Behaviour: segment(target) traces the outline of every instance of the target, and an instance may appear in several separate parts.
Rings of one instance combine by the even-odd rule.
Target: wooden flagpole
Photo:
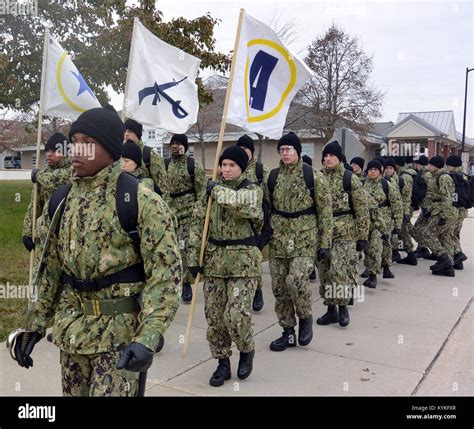
[[[126,103],[128,93],[130,78],[132,71],[131,62],[134,54],[135,36],[137,30],[137,26],[139,19],[135,16],[132,32],[132,37],[128,63],[126,82],[125,86],[123,104],[121,115],[121,118],[124,123],[125,119],[125,115]]]
[[[226,123],[229,102],[232,90],[235,64],[237,56],[242,24],[245,10],[240,8],[240,12],[235,41],[228,85],[226,90],[226,94],[217,147],[213,170],[212,180],[216,182],[218,169],[218,161],[222,147]],[[189,343],[192,324],[196,302],[196,294],[201,275],[198,273],[192,286],[193,294],[185,335],[185,340],[182,355],[184,358],[187,353]],[[212,197],[208,198],[207,208],[201,243],[199,262],[199,266],[203,266],[204,253],[206,247],[212,201]]]
[[[36,169],[39,165],[40,155],[40,149],[42,133],[43,110],[44,96],[45,81],[47,62],[47,58],[49,42],[49,29],[45,27],[44,43],[42,64],[42,68],[40,92],[40,97],[38,121],[38,127],[36,147]],[[35,241],[35,235],[37,211],[38,191],[38,186],[35,182],[33,185],[32,228],[32,240]],[[30,253],[29,282],[30,287],[31,285],[33,276],[33,272],[35,255],[35,250],[34,247]]]

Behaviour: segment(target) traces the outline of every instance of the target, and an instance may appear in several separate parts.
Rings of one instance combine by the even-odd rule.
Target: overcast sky
[[[374,69],[372,76],[373,85],[387,92],[383,108],[383,120],[395,122],[398,112],[415,111],[454,110],[457,131],[462,131],[465,73],[466,67],[474,68],[474,54],[473,33],[474,9],[472,0],[464,0],[455,2],[430,0],[424,1],[275,1],[260,0],[246,1],[194,1],[158,0],[158,7],[163,13],[164,21],[177,17],[195,18],[207,12],[222,21],[215,31],[218,50],[227,53],[232,50],[240,7],[254,17],[267,23],[275,13],[282,16],[282,23],[286,20],[295,22],[299,35],[298,39],[293,45],[294,52],[300,52],[315,38],[325,33],[328,27],[334,22],[348,33],[359,37],[362,46],[368,55],[373,55]],[[466,135],[474,137],[474,70],[470,76]]]

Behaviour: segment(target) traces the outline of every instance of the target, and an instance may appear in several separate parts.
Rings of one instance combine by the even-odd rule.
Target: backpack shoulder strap
[[[236,189],[237,190],[243,189],[248,187],[253,184],[252,183],[250,180],[246,179],[244,179],[238,186]]]
[[[304,163],[302,164],[303,170],[303,174],[306,186],[310,192],[311,197],[314,205],[315,190],[314,189],[314,182],[313,167],[308,164]]]
[[[401,192],[404,188],[405,183],[404,180],[400,175],[399,178],[399,187]]]
[[[139,181],[136,177],[126,172],[122,172],[117,179],[116,194],[116,205],[117,215],[121,226],[128,234],[133,243],[133,245],[138,254],[140,254],[140,239],[137,228],[138,210],[138,202],[137,198]]]
[[[263,176],[264,170],[263,165],[262,163],[257,161],[256,164],[256,176],[258,184],[260,184],[263,182],[264,174]]]
[[[388,198],[389,190],[389,185],[387,180],[383,178],[382,179],[382,186],[385,194]]]
[[[143,160],[147,169],[149,169],[151,164],[151,156],[152,148],[149,146],[144,146],[143,151]]]
[[[343,186],[344,192],[349,193],[351,193],[352,189],[352,176],[354,173],[346,169],[344,171],[343,182]]]
[[[194,189],[195,170],[195,159],[191,157],[188,157],[187,160],[187,167],[188,173],[191,179],[192,184]]]
[[[268,178],[268,182],[267,184],[271,198],[273,198],[273,195],[277,180],[279,172],[279,168],[276,168],[272,170],[271,171]]]
[[[56,190],[52,193],[48,205],[48,210],[49,218],[52,219],[55,212],[62,200],[67,197],[73,185],[69,182]],[[55,232],[58,236],[60,227],[61,220],[64,210],[64,206],[63,204],[56,227]]]

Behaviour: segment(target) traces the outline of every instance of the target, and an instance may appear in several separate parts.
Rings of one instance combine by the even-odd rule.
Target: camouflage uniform
[[[254,158],[248,162],[248,166],[244,173],[246,178],[254,183],[258,183],[258,180],[256,172],[256,162]],[[267,167],[263,165],[263,179],[261,185],[264,190],[266,189],[265,185],[268,180],[269,171]],[[263,283],[262,276],[259,276],[257,284],[257,289],[262,289]],[[268,195],[264,195],[264,198],[269,198]]]
[[[154,183],[159,189],[162,197],[165,202],[169,204],[169,187],[167,175],[163,158],[160,156],[156,150],[152,149],[150,157],[150,167],[148,168],[145,163],[144,159],[142,159],[142,165],[141,167],[143,176],[152,179]],[[143,155],[144,144],[141,139],[137,144],[140,146]]]
[[[275,209],[286,212],[295,212],[303,210],[314,205],[316,210],[316,215],[310,214],[294,218],[288,218],[272,212],[271,221],[273,233],[270,243],[270,258],[269,265],[272,282],[272,289],[276,300],[275,309],[280,326],[284,328],[293,328],[296,324],[295,312],[299,319],[305,319],[312,315],[312,295],[309,282],[309,275],[313,269],[315,253],[318,248],[330,249],[333,226],[331,207],[331,195],[328,190],[328,185],[322,173],[313,170],[315,196],[313,201],[304,179],[303,172],[303,162],[300,158],[296,164],[286,165],[280,162],[280,169],[273,195],[273,200]]]
[[[161,198],[140,184],[138,188],[138,231],[141,238],[140,255],[135,251],[131,238],[121,227],[116,212],[116,182],[122,168],[120,159],[92,177],[72,177],[72,184],[61,220],[59,237],[53,234],[46,262],[46,271],[33,314],[31,328],[43,335],[50,319],[54,316],[53,331],[53,341],[61,350],[63,394],[107,395],[121,396],[133,395],[137,390],[138,373],[116,369],[117,351],[134,340],[154,351],[178,309],[181,275],[181,261],[171,214]],[[96,292],[79,292],[63,279],[64,274],[80,279],[98,279],[136,264],[143,262],[146,282],[114,283]],[[141,311],[124,309],[124,304],[131,306],[139,295]],[[42,217],[48,225],[49,217],[46,204]],[[113,312],[110,308],[118,308],[122,310]]]
[[[208,325],[207,338],[213,358],[224,359],[231,356],[231,346],[233,340],[239,351],[247,353],[254,350],[253,334],[250,309],[258,278],[261,274],[262,255],[258,247],[248,244],[216,244],[216,240],[237,240],[254,237],[252,224],[257,231],[261,229],[263,218],[262,202],[263,192],[259,186],[252,183],[237,189],[246,178],[242,174],[237,180],[225,181],[221,177],[212,191],[212,204],[209,225],[209,238],[206,245],[203,263],[205,312]],[[188,250],[188,266],[199,266],[199,258],[208,198],[206,193],[202,193],[195,206],[190,227]]]
[[[44,205],[49,199],[51,195],[55,190],[69,181],[72,172],[71,167],[71,162],[69,158],[64,158],[52,167],[48,166],[45,170],[37,172],[36,177],[38,186],[37,205],[36,214],[37,218],[41,215]],[[34,195],[32,190],[31,200],[24,218],[23,227],[23,236],[32,237],[32,227],[33,205],[33,201]]]
[[[434,205],[433,201],[436,190],[436,184],[433,175],[425,165],[420,170],[423,179],[427,186],[427,193],[420,206],[421,209],[417,219],[413,227],[413,237],[420,247],[428,247],[430,230],[429,229],[430,218]]]
[[[454,237],[455,228],[458,217],[458,209],[453,206],[453,198],[455,191],[455,187],[453,179],[448,175],[441,173],[448,173],[447,168],[441,168],[432,176],[435,182],[435,191],[433,202],[433,211],[432,209],[429,225],[428,246],[437,257],[447,253],[452,263],[456,245]],[[442,226],[438,225],[439,219],[446,219],[446,224]],[[438,179],[440,184],[436,184]]]
[[[368,240],[370,223],[369,208],[369,198],[357,176],[353,174],[351,182],[351,194],[354,210],[354,215],[348,214],[334,217],[334,227],[332,248],[330,261],[319,262],[319,273],[321,281],[320,293],[325,305],[333,304],[342,305],[348,305],[353,289],[357,286],[358,267],[359,259],[355,244],[359,240]],[[332,202],[329,207],[332,213],[350,211],[349,196],[344,190],[343,183],[344,167],[342,163],[334,169],[324,168],[323,172],[327,179],[332,197]]]
[[[414,245],[412,239],[412,232],[413,226],[411,223],[411,218],[413,214],[413,209],[411,202],[413,188],[414,176],[416,176],[416,171],[412,168],[408,166],[400,167],[399,174],[404,180],[404,186],[401,192],[403,204],[403,215],[408,215],[410,219],[407,223],[402,223],[401,232],[401,237],[399,237],[403,243],[403,251],[410,253],[414,251]]]
[[[393,230],[396,229],[400,230],[401,229],[403,214],[403,205],[398,183],[389,179],[389,192],[388,197],[390,206],[387,233],[390,239],[382,241],[382,267],[392,265],[392,254]]]
[[[145,187],[154,192],[155,190],[155,185],[152,179],[145,176],[143,172],[142,167],[137,167],[131,174],[137,178]]]
[[[455,255],[462,252],[460,240],[460,235],[464,219],[468,216],[468,209],[462,207],[457,209],[458,211],[458,216],[455,223],[454,232],[454,253]],[[453,168],[453,172],[456,172],[462,174],[464,173],[462,166]],[[468,180],[467,176],[463,174],[464,180]]]
[[[176,157],[172,157],[169,164],[167,173],[170,193],[170,207],[176,216],[178,223],[178,241],[183,263],[183,283],[192,283],[192,278],[187,269],[187,261],[189,230],[194,206],[196,201],[204,191],[206,186],[207,181],[205,171],[203,167],[199,162],[195,161],[194,181],[192,180],[188,172],[187,164],[188,154],[184,154]],[[194,192],[178,195],[181,193],[192,189]]]

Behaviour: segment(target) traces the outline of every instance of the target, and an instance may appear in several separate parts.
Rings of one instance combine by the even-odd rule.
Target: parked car
[[[8,168],[19,169],[21,168],[21,157],[17,156],[6,156],[4,159],[4,168]]]

